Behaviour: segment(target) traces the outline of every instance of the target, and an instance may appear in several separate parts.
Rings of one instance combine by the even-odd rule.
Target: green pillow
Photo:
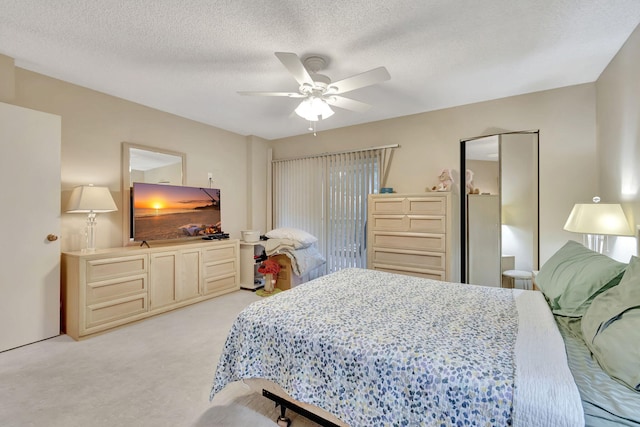
[[[602,331],[621,314],[628,310],[640,306],[640,259],[633,255],[623,276],[618,285],[604,292],[594,299],[591,305],[584,315],[582,322],[582,326],[583,335],[586,341],[590,341],[595,337],[598,332]]]
[[[619,285],[607,290],[596,297],[584,315],[582,321],[582,333],[587,345],[603,369],[613,378],[633,389],[640,391],[640,259],[633,257]]]
[[[542,267],[536,277],[536,285],[545,295],[554,314],[572,317],[581,317],[595,297],[602,292],[618,284],[626,268],[626,264],[617,261],[588,249],[581,244],[574,241],[569,241],[556,252]]]

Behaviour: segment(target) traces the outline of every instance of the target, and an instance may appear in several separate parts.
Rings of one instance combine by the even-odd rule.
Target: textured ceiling
[[[298,85],[273,53],[277,51],[297,53],[301,57],[315,52],[331,59],[323,73],[335,81],[380,66],[387,67],[392,80],[345,94],[351,98],[374,105],[366,114],[337,109],[334,116],[318,124],[318,131],[565,86],[595,81],[640,21],[640,0],[322,0],[218,0],[0,0],[0,53],[15,58],[16,66],[244,135],[255,135],[270,139],[306,133],[309,124],[291,113],[300,101],[295,99],[239,96],[236,91],[296,91]]]

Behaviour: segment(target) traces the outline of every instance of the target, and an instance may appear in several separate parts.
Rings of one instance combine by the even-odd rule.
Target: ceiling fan
[[[358,112],[363,112],[369,109],[370,105],[353,99],[340,96],[341,94],[389,80],[390,76],[385,67],[380,67],[334,82],[328,77],[318,73],[326,67],[327,59],[320,55],[310,55],[301,60],[295,53],[275,52],[276,56],[293,76],[299,84],[298,92],[254,92],[242,91],[237,93],[243,95],[266,96],[276,96],[303,99],[299,106],[295,109],[295,113],[311,122],[325,119],[334,114],[330,106]]]

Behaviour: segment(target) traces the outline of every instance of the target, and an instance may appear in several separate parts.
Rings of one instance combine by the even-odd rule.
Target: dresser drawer
[[[92,304],[100,302],[110,301],[131,295],[143,293],[147,291],[147,279],[146,275],[140,275],[138,276],[114,279],[100,282],[88,283],[86,290],[86,300],[88,304]]]
[[[437,271],[417,269],[410,268],[390,265],[374,264],[373,267],[374,270],[383,271],[391,273],[407,275],[411,276],[443,281],[445,280],[446,275],[444,271]]]
[[[86,329],[90,329],[95,327],[112,323],[129,318],[133,316],[147,312],[147,294],[132,296],[107,303],[91,305],[87,306],[86,317]]]
[[[446,211],[446,199],[443,197],[433,197],[429,198],[415,197],[407,197],[407,211],[404,212],[410,214],[441,215],[445,215]]]
[[[209,278],[204,280],[204,291],[205,295],[216,293],[222,293],[229,292],[234,290],[239,289],[239,285],[236,274],[232,274],[226,276]]]
[[[234,258],[237,256],[236,251],[236,245],[227,245],[229,246],[213,247],[209,247],[203,250],[203,262],[207,263],[220,260]]]
[[[369,208],[370,208],[372,213],[376,214],[395,213],[399,214],[403,214],[405,210],[404,206],[405,198],[403,197],[399,197],[395,198],[391,197],[383,197],[377,198],[370,199],[371,201]]]
[[[417,232],[421,232],[443,234],[446,232],[446,218],[443,216],[412,215],[411,215],[407,215],[407,226],[406,231]]]
[[[86,279],[87,283],[105,280],[117,277],[136,275],[146,273],[148,262],[147,254],[138,255],[115,258],[109,258],[86,261]]]
[[[372,248],[373,257],[372,262],[376,264],[385,264],[396,265],[413,266],[419,268],[426,268],[436,270],[444,270],[446,265],[445,260],[445,253],[415,251],[395,249],[388,249],[377,247]]]
[[[205,264],[203,274],[205,278],[209,278],[231,274],[235,274],[236,268],[235,259],[230,259],[232,260],[227,260],[211,262]]]
[[[437,234],[417,233],[389,232],[373,231],[373,241],[369,243],[370,247],[381,247],[414,250],[431,251],[444,252],[446,248],[446,242],[445,235]]]
[[[375,230],[405,231],[407,230],[408,225],[408,221],[406,215],[374,215],[371,220],[370,227]]]

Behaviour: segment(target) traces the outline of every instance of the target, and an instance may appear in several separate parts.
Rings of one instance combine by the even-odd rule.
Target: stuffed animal
[[[467,169],[466,172],[466,193],[469,194],[479,194],[479,189],[474,187],[473,179],[474,173],[471,169]]]
[[[450,169],[443,169],[439,177],[439,184],[431,188],[432,191],[451,191],[451,185],[453,184],[453,180]]]

